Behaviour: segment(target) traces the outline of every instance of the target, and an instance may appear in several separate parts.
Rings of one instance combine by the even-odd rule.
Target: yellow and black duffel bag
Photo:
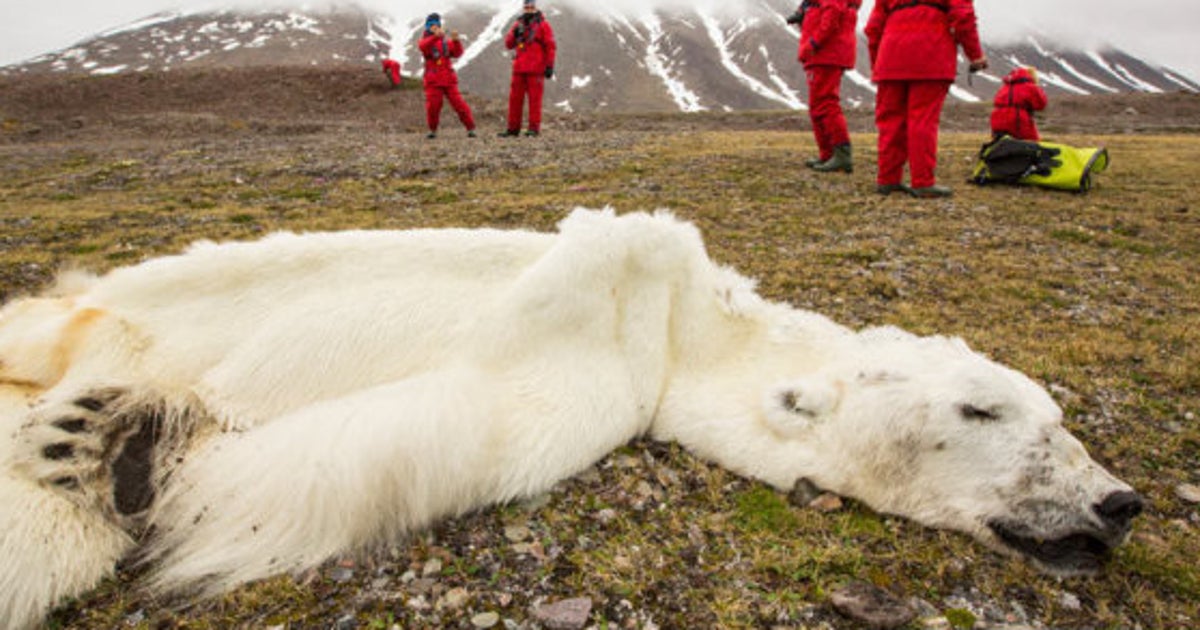
[[[1107,168],[1109,161],[1107,150],[1103,148],[1078,148],[1058,143],[1017,140],[1005,134],[983,145],[970,181],[980,185],[992,183],[1021,184],[1078,192],[1086,192],[1093,186],[1093,177]]]

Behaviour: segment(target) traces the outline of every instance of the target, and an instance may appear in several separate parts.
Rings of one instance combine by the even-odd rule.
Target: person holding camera
[[[417,45],[424,59],[424,75],[423,82],[426,100],[425,104],[427,123],[429,130],[427,137],[431,139],[436,138],[443,100],[447,99],[467,131],[469,137],[475,137],[475,123],[472,112],[458,89],[458,78],[452,64],[454,59],[462,56],[464,49],[457,31],[451,31],[448,38],[442,27],[441,18],[438,13],[432,13],[427,17],[423,35]]]
[[[523,11],[508,32],[505,39],[506,49],[514,51],[512,78],[510,88],[507,128],[500,136],[517,136],[520,132],[525,99],[529,101],[529,123],[526,136],[539,136],[542,116],[542,104],[545,80],[553,77],[556,52],[556,44],[551,26],[536,6],[536,0],[523,0]]]
[[[860,0],[804,0],[795,13],[787,19],[787,23],[800,26],[800,34],[798,58],[804,68],[807,80],[809,113],[819,153],[817,157],[806,161],[807,166],[819,172],[853,172],[851,144],[845,117],[840,103],[840,87],[844,72],[855,67],[857,43],[855,33]]]
[[[1043,110],[1047,106],[1048,100],[1043,88],[1039,85],[1036,68],[1031,67],[1020,67],[1015,69],[1004,78],[1001,86],[994,98],[994,108],[989,119],[994,139],[1006,134],[1014,138],[1036,142],[1041,139],[1034,118],[1034,112]]]
[[[988,66],[980,43],[972,0],[877,0],[865,28],[872,67],[872,79],[877,85],[875,119],[879,135],[877,192],[884,195],[903,191],[918,197],[946,197],[952,194],[951,188],[936,185],[937,141],[941,110],[956,73],[957,49],[961,47],[973,73]],[[905,162],[910,169],[911,188],[904,186],[902,181]]]

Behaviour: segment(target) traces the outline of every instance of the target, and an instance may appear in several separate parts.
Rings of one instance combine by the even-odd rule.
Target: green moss
[[[778,493],[762,485],[757,485],[737,497],[736,504],[735,519],[741,528],[749,532],[768,532],[781,533],[796,528],[797,518],[790,506]]]
[[[946,619],[954,629],[968,630],[974,627],[977,621],[976,616],[968,610],[964,609],[952,608],[943,612]]]

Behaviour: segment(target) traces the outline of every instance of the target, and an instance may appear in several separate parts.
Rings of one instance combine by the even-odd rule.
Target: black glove
[[[802,24],[805,16],[803,12],[798,11],[792,14],[786,18],[786,23],[790,25],[795,24]]]
[[[553,78],[554,70],[553,66],[547,66],[544,71],[544,75],[547,80]]]

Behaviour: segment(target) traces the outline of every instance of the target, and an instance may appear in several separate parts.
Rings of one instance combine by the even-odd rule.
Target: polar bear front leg
[[[134,525],[152,503],[155,495],[154,482],[155,450],[163,432],[163,412],[152,405],[132,404],[125,389],[105,387],[88,390],[59,402],[46,403],[33,409],[18,438],[17,465],[37,481],[62,493],[86,508],[100,510],[126,525]]]

